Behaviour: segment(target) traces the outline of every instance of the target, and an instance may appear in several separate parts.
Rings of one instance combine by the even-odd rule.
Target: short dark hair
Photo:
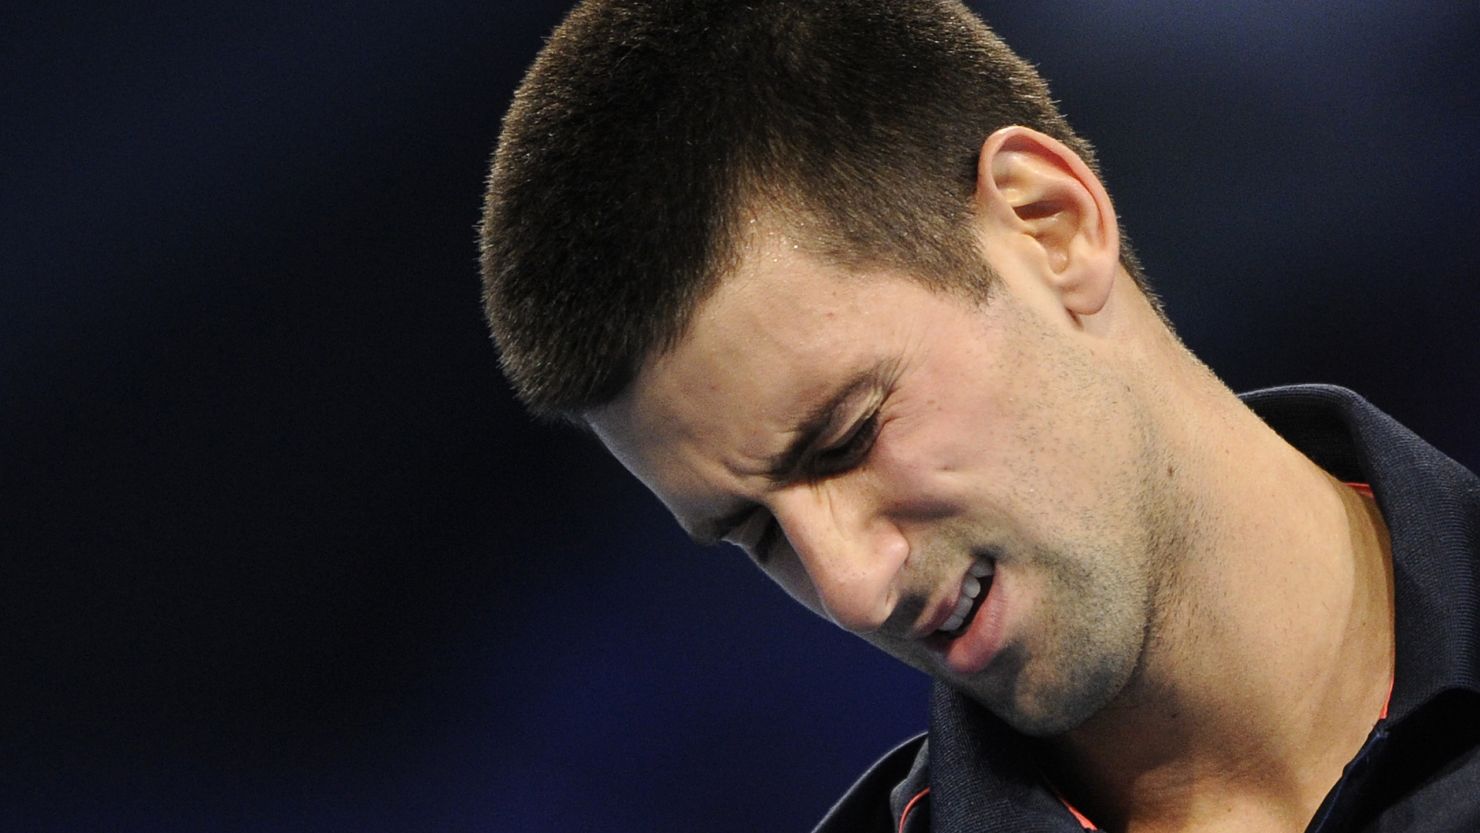
[[[733,263],[744,232],[741,215],[760,207],[782,218],[810,250],[839,264],[898,268],[934,284],[986,293],[995,279],[978,252],[968,224],[980,145],[995,129],[1020,123],[1058,138],[1096,169],[1093,151],[1061,117],[1042,78],[958,1],[932,0],[586,0],[557,28],[514,95],[493,161],[480,233],[485,308],[506,374],[519,398],[538,415],[573,417],[612,401],[627,387],[648,355],[668,349],[683,336],[689,316]],[[1145,290],[1141,267],[1123,239],[1121,261]]]

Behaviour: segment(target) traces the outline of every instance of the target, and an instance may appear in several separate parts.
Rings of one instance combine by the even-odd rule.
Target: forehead
[[[743,390],[749,400],[765,391],[806,394],[825,385],[825,372],[848,354],[867,348],[855,336],[885,316],[868,299],[861,285],[878,280],[851,275],[805,255],[782,234],[767,234],[748,245],[738,264],[696,308],[681,339],[670,349],[648,357],[630,387],[610,410],[654,418],[645,428],[656,429],[682,413],[708,424],[721,415],[709,409],[716,401]]]
[[[623,396],[587,417],[604,443],[645,482],[650,481],[651,458],[682,460],[695,445],[726,448],[725,465],[740,469],[772,451],[765,436],[789,430],[811,401],[827,394],[830,385],[882,346],[870,333],[885,325],[885,314],[870,301],[870,292],[895,280],[847,274],[810,258],[780,234],[759,235],[746,249],[738,264],[700,304],[678,344],[648,359]]]

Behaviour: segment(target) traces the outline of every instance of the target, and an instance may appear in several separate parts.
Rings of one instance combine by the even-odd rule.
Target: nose
[[[885,623],[897,602],[896,581],[909,553],[909,544],[895,525],[884,518],[875,516],[867,507],[816,485],[796,484],[774,494],[771,510],[806,572],[825,615],[840,626],[856,633],[874,633]]]

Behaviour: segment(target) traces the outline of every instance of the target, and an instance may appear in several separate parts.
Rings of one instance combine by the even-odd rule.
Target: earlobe
[[[1119,259],[1118,229],[1109,198],[1101,182],[1078,155],[1056,139],[1026,127],[1014,126],[995,131],[983,144],[978,161],[976,209],[991,248],[1009,244],[1033,265],[1067,310],[1077,316],[1094,315],[1106,304],[1117,275]]]

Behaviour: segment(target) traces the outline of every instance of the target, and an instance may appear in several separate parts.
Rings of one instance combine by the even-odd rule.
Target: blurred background
[[[0,12],[0,783],[0,830],[709,831],[806,830],[868,762],[925,725],[925,680],[795,607],[731,551],[690,546],[657,504],[582,435],[528,422],[503,386],[480,316],[474,231],[487,161],[514,84],[568,3],[500,0],[79,4],[61,1]],[[1072,123],[1098,145],[1112,195],[1186,341],[1237,389],[1316,380],[1351,385],[1471,468],[1480,464],[1477,303],[1480,299],[1480,3],[1421,0],[1302,3],[1051,2],[977,5],[1048,78]]]

